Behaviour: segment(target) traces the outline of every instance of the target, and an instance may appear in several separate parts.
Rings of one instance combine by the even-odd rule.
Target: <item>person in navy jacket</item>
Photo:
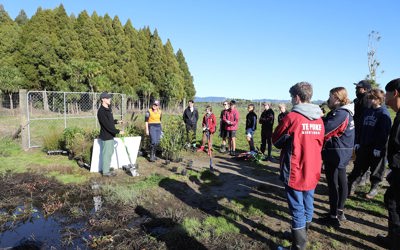
[[[257,116],[255,112],[254,111],[254,104],[249,104],[248,107],[248,113],[246,116],[246,129],[245,127],[246,138],[249,144],[250,150],[251,153],[255,152],[254,140],[253,140],[255,129],[256,131],[257,125]]]
[[[325,169],[325,173],[328,185],[329,193],[330,212],[322,221],[331,226],[340,226],[340,221],[346,220],[343,211],[348,192],[346,168],[350,161],[352,156],[355,134],[355,130],[353,117],[354,113],[354,104],[349,100],[347,90],[343,87],[337,87],[330,90],[329,98],[327,103],[330,110],[331,110],[324,119],[325,133],[325,142],[322,154]]]
[[[301,82],[292,86],[289,91],[293,108],[291,112],[284,117],[282,121],[276,128],[272,136],[272,142],[278,148],[282,149],[280,160],[280,178],[284,182],[289,208],[292,218],[292,249],[305,249],[307,242],[307,228],[312,221],[313,211],[314,192],[320,178],[322,158],[321,154],[324,138],[324,125],[322,119],[322,112],[319,106],[310,103],[313,91],[311,83],[305,82]]]
[[[368,99],[370,103],[371,107],[364,112],[363,118],[363,122],[361,130],[361,134],[356,140],[354,148],[357,151],[355,163],[354,167],[348,178],[349,184],[349,195],[353,194],[362,175],[371,167],[370,183],[371,181],[371,190],[365,195],[369,199],[374,198],[378,191],[379,184],[383,179],[385,168],[386,145],[390,131],[391,125],[391,120],[390,115],[386,107],[381,105],[384,103],[384,92],[379,89],[372,89],[368,94]]]

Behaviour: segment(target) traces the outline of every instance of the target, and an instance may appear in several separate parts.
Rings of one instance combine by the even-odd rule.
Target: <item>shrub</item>
[[[47,135],[43,137],[43,150],[45,151],[54,150],[58,150],[62,148],[61,144],[62,140],[62,133],[58,131],[54,128],[51,128]]]
[[[160,142],[161,147],[163,152],[162,153],[165,158],[174,161],[178,160],[180,158],[182,150],[184,149],[185,139],[186,141],[185,134],[185,127],[182,120],[180,116],[174,116],[169,119],[168,124],[163,124],[163,135]]]
[[[72,151],[72,145],[74,142],[76,134],[81,133],[79,134],[83,134],[85,133],[83,129],[78,127],[71,127],[64,129],[64,131],[62,137],[62,145],[63,149],[67,150]]]
[[[98,137],[100,131],[96,130],[85,131],[84,129],[76,127],[72,127],[70,128],[66,128],[63,133],[61,143],[64,149],[69,151],[71,155],[80,160],[86,163],[90,163],[91,158],[92,144],[94,139]]]

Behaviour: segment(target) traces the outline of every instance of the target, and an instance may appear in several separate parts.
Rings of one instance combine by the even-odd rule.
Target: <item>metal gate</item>
[[[29,91],[27,94],[27,118],[28,142],[29,148],[42,146],[44,138],[58,134],[68,127],[79,127],[85,129],[89,129],[98,128],[97,111],[101,104],[99,99],[100,93],[84,92],[65,92],[43,91]],[[126,111],[125,105],[126,105],[125,95],[118,93],[113,93],[111,105],[115,119],[122,119]]]

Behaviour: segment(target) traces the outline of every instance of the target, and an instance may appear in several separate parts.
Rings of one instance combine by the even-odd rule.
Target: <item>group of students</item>
[[[292,245],[291,249],[306,249],[307,235],[313,216],[313,206],[314,192],[320,178],[321,170],[321,162],[323,162],[328,188],[330,209],[326,215],[320,219],[320,223],[338,227],[346,218],[344,212],[345,202],[349,194],[353,194],[356,187],[369,168],[371,172],[370,178],[371,184],[371,190],[366,194],[366,198],[371,199],[377,194],[378,187],[384,176],[386,156],[391,170],[387,178],[390,185],[385,194],[384,201],[389,213],[388,224],[388,236],[378,235],[380,242],[390,249],[400,249],[400,134],[400,78],[390,81],[386,86],[386,99],[384,91],[376,88],[371,88],[371,83],[365,79],[355,84],[357,97],[352,103],[348,97],[347,90],[343,87],[337,87],[330,90],[327,104],[330,110],[328,114],[324,115],[320,107],[310,102],[313,92],[311,84],[304,82],[297,83],[291,87],[289,91],[293,108],[291,112],[284,117],[273,132],[272,141],[277,148],[281,149],[280,164],[280,178],[284,182],[288,205],[292,218]],[[353,169],[347,178],[346,168],[352,158],[353,150],[356,156]],[[385,102],[397,113],[392,127],[389,113],[385,106]]]
[[[247,108],[249,113],[246,116],[246,124],[245,128],[246,138],[249,144],[251,154],[256,153],[256,148],[254,145],[254,134],[257,128],[257,123],[261,124],[261,146],[260,150],[263,155],[268,147],[267,155],[266,159],[271,159],[272,143],[272,134],[275,117],[275,115],[270,103],[266,102],[264,104],[264,109],[259,120],[254,110],[254,104],[249,104]],[[240,115],[236,107],[236,100],[232,100],[229,102],[223,102],[223,109],[220,114],[219,121],[219,135],[222,139],[220,150],[221,154],[227,152],[232,156],[236,156],[236,135],[239,123]],[[212,111],[212,107],[208,105],[202,120],[202,129],[203,133],[201,146],[196,150],[199,152],[204,151],[206,143],[208,144],[208,153],[212,148],[213,135],[216,131],[217,123],[216,117]],[[188,139],[187,146],[196,149],[196,139],[197,121],[199,117],[198,111],[194,106],[193,100],[188,101],[188,106],[183,113],[183,119],[186,126],[187,136]],[[279,123],[288,112],[285,104],[278,104],[280,112],[278,116],[278,121]]]
[[[343,87],[337,87],[330,90],[327,104],[331,111],[325,116],[320,107],[310,102],[313,92],[312,84],[303,81],[292,86],[289,91],[293,107],[291,112],[287,112],[282,104],[278,118],[278,125],[272,133],[274,114],[268,103],[264,104],[264,110],[258,122],[262,124],[262,138],[261,151],[264,152],[268,143],[268,154],[270,158],[272,142],[280,151],[280,178],[284,183],[287,200],[292,219],[292,249],[306,249],[307,233],[313,217],[314,192],[320,178],[321,170],[321,163],[323,163],[329,191],[329,212],[320,222],[333,226],[340,226],[340,222],[346,220],[344,209],[346,198],[353,193],[368,169],[370,169],[371,190],[365,196],[371,200],[377,193],[378,187],[384,176],[386,159],[390,169],[387,179],[390,185],[384,196],[384,202],[388,212],[388,235],[377,237],[390,249],[400,249],[400,78],[391,81],[385,86],[386,94],[380,89],[372,88],[369,81],[363,80],[355,84],[357,97],[353,102],[349,101],[347,90]],[[98,117],[101,128],[99,136],[102,142],[103,176],[112,176],[109,165],[113,149],[113,137],[118,133],[124,134],[116,128],[110,107],[110,94],[102,93],[100,97],[102,104],[98,112]],[[239,113],[236,108],[236,103],[233,99],[230,103],[226,102],[220,116],[220,135],[223,139],[221,151],[225,152],[227,139],[229,155],[235,155],[236,143],[235,139],[239,120]],[[155,161],[155,149],[160,140],[162,131],[161,124],[162,115],[158,101],[154,101],[151,108],[145,113],[146,135],[150,136],[150,161]],[[202,144],[199,150],[203,150],[207,141],[210,154],[212,146],[212,137],[216,130],[217,121],[211,106],[207,106],[202,123],[203,135]],[[192,99],[182,115],[188,132],[194,139],[197,126],[198,112]],[[253,136],[257,126],[257,116],[254,112],[254,104],[249,104],[246,119],[246,136],[251,150],[255,150]],[[356,157],[352,171],[347,178],[346,168],[352,157],[354,149]],[[390,115],[384,104],[393,109],[397,114],[392,125]],[[196,142],[190,141],[194,148]]]

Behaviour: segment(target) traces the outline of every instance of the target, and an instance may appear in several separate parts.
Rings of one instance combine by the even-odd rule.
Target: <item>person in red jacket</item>
[[[313,210],[314,192],[320,177],[322,160],[321,152],[324,140],[324,124],[322,118],[322,112],[319,106],[310,103],[313,91],[311,83],[306,82],[301,82],[292,86],[289,91],[293,107],[292,111],[285,116],[275,130],[272,136],[272,142],[278,148],[282,149],[280,160],[280,178],[284,182],[289,208],[292,218],[292,249],[305,249],[307,242],[307,229],[312,220]]]
[[[205,115],[203,116],[202,125],[203,134],[202,139],[202,144],[200,148],[196,151],[200,152],[204,150],[206,142],[208,142],[208,151],[212,150],[212,137],[216,130],[216,118],[214,114],[212,112],[212,108],[211,106],[207,106]]]
[[[231,100],[230,105],[230,107],[224,115],[223,122],[225,123],[229,145],[229,153],[232,157],[236,155],[235,148],[236,150],[236,132],[238,128],[239,118],[239,113],[237,109],[236,108],[236,102],[235,100]]]

